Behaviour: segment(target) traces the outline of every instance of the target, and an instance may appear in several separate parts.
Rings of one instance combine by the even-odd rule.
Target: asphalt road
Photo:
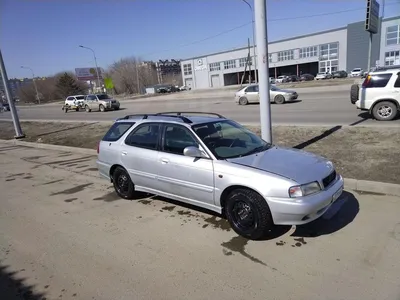
[[[107,182],[98,178],[93,157],[61,152],[0,144],[0,277],[0,298],[9,300],[22,299],[40,300],[69,299],[123,300],[158,299],[168,300],[185,299],[213,299],[362,300],[398,300],[400,296],[400,262],[398,258],[400,245],[400,198],[365,194],[361,195],[348,189],[338,201],[336,206],[315,223],[298,227],[281,227],[272,232],[269,240],[255,242],[239,238],[222,219],[209,213],[156,198],[128,201],[117,198]]]
[[[83,111],[79,112],[69,112],[65,114],[61,109],[61,105],[47,105],[32,107],[19,107],[19,115],[21,120],[49,120],[72,121],[110,121],[128,114],[157,112],[164,111],[192,111],[215,112],[245,124],[259,124],[259,104],[240,106],[234,103],[233,97],[224,95],[220,96],[194,95],[187,99],[181,93],[174,101],[174,95],[135,100],[121,101],[121,111],[111,111],[103,113],[97,112],[87,113]],[[371,119],[368,113],[359,111],[350,103],[348,88],[344,89],[339,86],[336,90],[330,89],[324,92],[318,89],[316,93],[307,88],[307,92],[299,92],[299,101],[282,105],[271,104],[272,110],[272,120],[274,125],[324,125],[329,126],[359,124],[366,126],[400,126],[400,118],[390,122],[379,122]],[[0,114],[0,120],[11,119],[10,112]]]

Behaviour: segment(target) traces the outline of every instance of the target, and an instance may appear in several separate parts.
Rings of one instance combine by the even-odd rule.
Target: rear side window
[[[396,81],[394,85],[395,88],[400,88],[400,73],[398,73]]]
[[[135,123],[114,123],[103,138],[102,141],[114,142],[120,139]]]
[[[386,86],[390,79],[392,75],[391,73],[383,73],[385,74],[368,75],[364,81],[362,85],[365,88],[382,88]]]

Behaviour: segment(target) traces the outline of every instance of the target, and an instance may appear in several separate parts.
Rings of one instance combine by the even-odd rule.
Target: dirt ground
[[[274,144],[278,145],[298,148],[324,156],[334,162],[338,171],[345,177],[366,180],[394,183],[400,184],[400,157],[399,153],[400,137],[400,130],[396,128],[336,127],[330,128],[277,126],[273,128]],[[22,122],[21,124],[26,137],[23,141],[37,142],[96,149],[98,141],[102,138],[111,123],[88,123]],[[0,122],[0,139],[12,139],[14,135],[14,130],[11,122]],[[252,127],[253,131],[260,135],[260,128]]]

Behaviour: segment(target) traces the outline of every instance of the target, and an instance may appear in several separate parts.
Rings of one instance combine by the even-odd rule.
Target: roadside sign
[[[365,30],[375,35],[378,31],[379,23],[379,13],[380,7],[379,3],[375,0],[367,0],[367,6],[365,24]]]
[[[75,68],[75,73],[78,80],[95,80],[97,79],[97,75],[96,68],[91,68],[87,67],[89,68]],[[99,76],[99,79],[102,79],[102,75],[101,70],[100,68],[97,68]]]
[[[113,89],[114,87],[112,80],[112,78],[105,78],[104,80],[105,88],[108,89]]]

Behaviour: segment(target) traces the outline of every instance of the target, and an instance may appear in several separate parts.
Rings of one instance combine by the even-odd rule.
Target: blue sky
[[[105,68],[115,61],[123,57],[136,56],[149,60],[183,58],[246,46],[248,37],[252,37],[251,20],[251,12],[248,6],[240,0],[79,0],[0,0],[0,43],[9,78],[30,76],[28,70],[20,69],[21,65],[30,66],[37,76],[47,76],[65,70],[72,70],[76,67],[87,67],[95,65],[91,51],[77,47],[81,44],[95,49],[99,66]],[[366,0],[267,0],[269,41],[345,26],[349,23],[364,20]],[[386,0],[385,17],[400,15],[400,0]],[[245,24],[248,24],[231,32],[197,43],[195,42]],[[331,13],[352,10],[338,14],[309,17],[305,16]],[[248,1],[253,5],[253,0]]]

